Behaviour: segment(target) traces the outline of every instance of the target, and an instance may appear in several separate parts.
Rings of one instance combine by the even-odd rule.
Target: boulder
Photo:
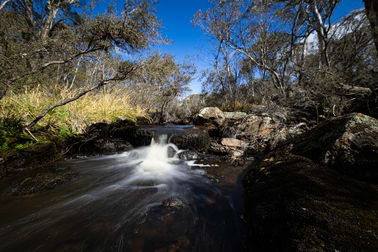
[[[238,147],[243,148],[241,147],[246,147],[247,143],[241,140],[234,138],[222,138],[221,143],[222,145],[230,147]]]
[[[56,147],[55,143],[46,143],[42,144],[36,144],[24,149],[18,150],[14,150],[6,154],[2,163],[5,176],[10,171],[14,169],[19,170],[25,170],[34,166],[38,166],[42,164],[47,163],[55,159],[57,154]]]
[[[208,148],[210,144],[210,137],[207,131],[205,131],[195,128],[189,128],[191,129],[186,129],[180,132],[172,133],[171,140],[172,143],[176,145],[179,149],[191,150],[200,151],[207,151]]]
[[[224,116],[226,120],[235,120],[242,119],[247,116],[247,113],[243,112],[223,112]]]
[[[219,108],[215,107],[206,107],[202,109],[201,109],[199,113],[196,116],[194,122],[197,125],[209,125],[219,126],[223,125],[225,118],[224,114],[223,113]]]
[[[299,136],[292,141],[286,147],[291,153],[309,158],[317,163],[320,163],[329,167],[334,168],[343,173],[358,177],[358,178],[376,183],[378,183],[378,120],[374,118],[358,113],[354,113],[348,115],[336,118],[322,123],[305,134]]]
[[[268,155],[262,160],[255,163],[248,172],[244,180],[245,196],[245,217],[250,229],[249,239],[256,251],[375,251],[378,246],[378,190],[377,186],[364,183],[317,164],[307,158],[283,152],[275,152]]]
[[[126,141],[130,143],[135,147],[142,146],[146,146],[150,144],[152,139],[154,136],[154,131],[153,129],[149,127],[129,126],[124,126],[126,127],[116,128],[111,131],[111,137],[121,139]]]
[[[288,125],[282,120],[269,114],[256,115],[250,114],[242,119],[234,121],[227,121],[221,130],[221,136],[224,138],[236,138],[249,143],[248,151],[252,154],[262,152],[273,149],[281,143],[294,136],[303,133],[306,127],[302,124],[298,125]]]
[[[194,128],[176,129],[171,127],[165,129],[162,127],[158,128],[152,127],[127,126],[122,128],[117,129],[112,132],[112,136],[116,138],[122,139],[126,141],[131,143],[135,147],[142,146],[146,146],[150,144],[152,139],[156,134],[155,132],[163,133],[169,136],[170,142],[175,144],[181,149],[193,150],[202,151],[206,151],[210,143],[210,138],[208,133],[200,129]]]

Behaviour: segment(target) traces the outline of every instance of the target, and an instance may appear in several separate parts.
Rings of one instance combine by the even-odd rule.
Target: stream
[[[0,202],[0,251],[213,251],[246,251],[246,229],[242,219],[242,188],[239,181],[242,168],[235,168],[221,162],[209,164],[204,160],[185,161],[178,158],[178,154],[183,151],[169,143],[169,136],[164,132],[159,134],[151,141],[151,145],[120,154],[64,161],[56,164],[63,169],[69,168],[80,173],[75,180],[56,189],[29,197],[22,197]],[[220,177],[220,183],[211,182],[206,175],[209,171]]]

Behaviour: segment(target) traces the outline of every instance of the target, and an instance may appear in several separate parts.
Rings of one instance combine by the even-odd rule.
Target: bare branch
[[[86,94],[90,92],[108,84],[111,82],[116,81],[124,80],[127,76],[138,68],[142,66],[140,65],[136,67],[130,67],[130,69],[126,72],[121,75],[123,76],[117,76],[113,78],[105,80],[100,81],[98,84],[93,87],[85,89],[74,97],[66,99],[58,103],[54,104],[47,108],[38,115],[33,121],[28,124],[26,128],[30,129],[34,127],[38,122],[39,121],[51,111],[56,108],[59,107],[63,106],[69,103],[77,100]]]

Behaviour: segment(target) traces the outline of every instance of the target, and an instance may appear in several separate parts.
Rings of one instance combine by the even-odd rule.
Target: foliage
[[[145,107],[147,111],[156,115],[156,121],[161,122],[172,119],[175,116],[171,116],[173,112],[179,104],[179,99],[187,91],[189,91],[188,85],[195,72],[194,66],[190,64],[178,64],[172,56],[167,54],[162,55],[154,53],[144,61],[144,66],[136,71],[133,78],[125,83],[133,98],[133,104]]]
[[[192,23],[201,27],[217,44],[213,68],[203,73],[203,93],[206,97],[207,105],[222,107],[227,110],[239,110],[254,104],[272,104],[291,107],[307,118],[316,119],[337,116],[356,109],[356,104],[369,100],[367,107],[376,107],[377,83],[376,79],[378,66],[371,30],[364,11],[355,11],[335,24],[331,23],[334,10],[340,1],[336,0],[329,1],[283,0],[254,1],[248,0],[226,1],[220,0],[211,0],[211,8],[205,11],[199,10]]]
[[[83,133],[86,127],[93,123],[101,121],[108,122],[112,122],[120,118],[135,120],[137,117],[146,115],[144,110],[140,107],[130,105],[130,93],[123,89],[119,89],[112,92],[107,92],[103,90],[93,94],[88,94],[80,99],[65,106],[56,109],[47,114],[40,122],[36,132],[40,136],[39,139],[43,141],[56,137],[63,139],[74,134]],[[5,139],[0,145],[5,147],[19,138],[24,138],[28,141],[33,141],[27,134],[23,133],[23,123],[29,121],[33,118],[45,107],[65,98],[75,96],[76,91],[70,90],[65,87],[54,86],[51,90],[40,86],[28,91],[28,89],[21,93],[10,93],[1,100],[0,107],[0,127],[1,139]],[[24,148],[21,146],[17,145],[16,148]],[[4,145],[5,141],[8,144]]]

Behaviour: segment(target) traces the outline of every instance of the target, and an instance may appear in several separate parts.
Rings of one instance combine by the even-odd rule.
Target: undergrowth
[[[73,102],[57,108],[47,114],[32,130],[40,142],[48,141],[53,138],[64,139],[70,136],[83,133],[87,126],[97,122],[113,122],[118,119],[128,119],[135,120],[136,117],[145,116],[145,111],[141,108],[130,105],[130,97],[128,92],[122,89],[109,92],[98,91],[94,93],[90,93]],[[81,90],[71,90],[57,86],[51,88],[45,88],[39,87],[19,93],[14,93],[10,92],[0,100],[0,150],[4,152],[11,148],[21,149],[30,146],[34,141],[29,134],[24,131],[24,127],[46,108],[62,100],[75,96]]]

